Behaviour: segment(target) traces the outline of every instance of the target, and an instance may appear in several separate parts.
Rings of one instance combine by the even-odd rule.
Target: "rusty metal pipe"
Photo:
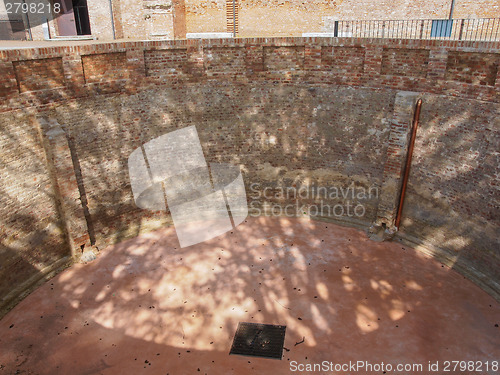
[[[407,155],[406,163],[404,172],[403,181],[401,189],[398,209],[395,221],[395,228],[399,229],[404,200],[409,176],[411,164],[414,148],[421,109],[422,101],[423,100],[419,99],[416,104],[415,112],[414,115],[412,131],[409,145]]]

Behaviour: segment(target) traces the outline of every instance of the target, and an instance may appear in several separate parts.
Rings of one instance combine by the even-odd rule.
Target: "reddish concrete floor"
[[[466,279],[435,261],[397,243],[378,243],[370,241],[363,232],[330,224],[298,219],[250,218],[233,232],[204,243],[180,250],[173,228],[167,228],[109,247],[93,263],[75,265],[39,288],[0,321],[0,374],[197,374],[382,374],[382,371],[292,371],[302,365],[330,361],[338,365],[367,360],[370,364],[423,364],[423,371],[392,371],[399,374],[463,373],[470,374],[475,372],[444,372],[445,360],[483,361],[482,374],[499,373],[491,369],[491,362],[500,360],[500,304]],[[240,321],[287,325],[285,350],[282,361],[229,355],[234,333]],[[430,372],[427,367],[429,362],[440,361],[440,372]]]

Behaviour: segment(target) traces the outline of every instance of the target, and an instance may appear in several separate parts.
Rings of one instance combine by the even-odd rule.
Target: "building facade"
[[[335,21],[366,20],[456,19],[500,18],[500,3],[496,0],[397,0],[238,0],[0,0],[0,39],[38,40],[68,38],[87,38],[102,40],[125,39],[184,39],[192,33],[232,33],[239,37],[300,36],[304,33],[331,32]]]

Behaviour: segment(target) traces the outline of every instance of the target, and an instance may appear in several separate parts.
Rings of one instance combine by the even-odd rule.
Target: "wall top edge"
[[[340,38],[328,37],[277,37],[273,38],[235,38],[174,40],[156,41],[142,41],[94,43],[62,46],[25,47],[4,49],[0,49],[0,60],[16,60],[59,56],[107,53],[151,49],[188,48],[193,49],[207,47],[218,47],[222,46],[231,47],[260,46],[264,47],[283,46],[302,46],[306,47],[317,46],[350,46],[354,45],[367,47],[414,48],[441,49],[493,53],[500,53],[500,42],[426,40],[408,39],[353,38],[345,37]]]

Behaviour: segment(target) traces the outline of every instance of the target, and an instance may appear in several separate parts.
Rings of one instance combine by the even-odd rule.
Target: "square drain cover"
[[[237,329],[230,352],[230,354],[268,358],[281,359],[282,357],[285,335],[286,326],[264,324],[248,323],[244,323],[240,322]]]

